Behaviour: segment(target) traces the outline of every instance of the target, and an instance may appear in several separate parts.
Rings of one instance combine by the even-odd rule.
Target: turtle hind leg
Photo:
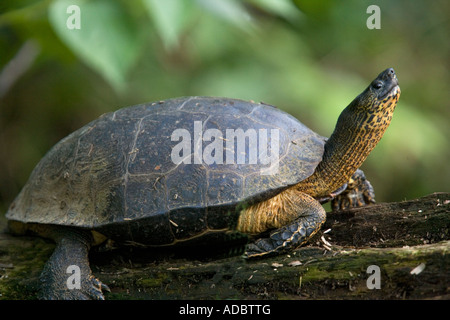
[[[337,196],[331,201],[332,211],[339,211],[346,210],[352,208],[364,206],[375,202],[375,193],[371,183],[367,180],[363,171],[358,169],[352,176],[347,184],[347,188],[341,193]]]
[[[326,219],[326,212],[319,202],[307,194],[298,193],[298,202],[295,203],[295,208],[297,212],[297,216],[293,221],[270,232],[269,238],[261,238],[247,245],[245,256],[248,258],[255,258],[282,253],[295,248],[304,244],[318,231]]]
[[[52,255],[44,267],[40,277],[41,284],[40,299],[49,300],[88,300],[92,299],[99,300],[105,300],[101,289],[109,291],[109,288],[93,276],[89,266],[88,253],[90,248],[91,238],[90,232],[80,232],[58,228],[56,237],[53,237],[57,243],[57,245]]]

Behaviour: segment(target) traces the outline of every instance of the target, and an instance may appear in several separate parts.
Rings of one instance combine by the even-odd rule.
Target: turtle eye
[[[383,84],[383,82],[381,81],[374,81],[374,83],[372,85],[373,88],[378,89],[382,88]]]

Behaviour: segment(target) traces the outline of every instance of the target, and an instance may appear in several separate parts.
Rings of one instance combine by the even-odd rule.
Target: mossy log
[[[206,247],[192,251],[158,250],[127,248],[104,252],[92,250],[90,258],[94,274],[112,290],[106,294],[106,299],[337,299],[450,299],[450,261],[447,253],[450,247],[449,231],[450,221],[450,193],[436,193],[419,199],[394,203],[382,203],[343,212],[331,212],[324,227],[307,246],[299,248],[291,253],[259,260],[245,260],[239,255],[225,258],[208,254],[217,250]],[[39,274],[54,248],[54,243],[44,239],[28,237],[14,237],[3,231],[0,235],[0,299],[36,299],[39,286]],[[0,228],[5,229],[5,221],[2,217]],[[199,250],[207,254],[199,255]]]

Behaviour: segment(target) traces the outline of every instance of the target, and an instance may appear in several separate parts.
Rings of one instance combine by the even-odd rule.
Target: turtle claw
[[[111,291],[107,285],[102,283],[101,281],[96,278],[92,276],[91,275],[89,283],[90,281],[92,285],[88,290],[88,299],[99,300],[105,300],[105,298],[103,294],[103,291],[111,292]]]
[[[319,203],[317,202],[316,210],[311,211],[308,215],[301,216],[289,224],[271,232],[269,238],[261,238],[247,245],[246,251],[243,257],[250,258],[256,258],[279,254],[300,246],[307,242],[320,228],[320,227],[325,220],[325,212]]]
[[[360,207],[365,206],[369,204],[375,203],[375,195],[374,190],[370,182],[366,178],[362,170],[358,169],[353,175],[348,182],[346,190],[333,199],[331,203],[332,209],[334,211],[340,211],[347,210],[351,208]]]
[[[39,298],[45,300],[105,300],[103,292],[111,292],[108,286],[104,284],[98,279],[91,275],[84,281],[82,281],[80,289],[74,288],[70,289],[65,286],[61,287],[61,286],[56,287],[55,282],[51,280],[48,286],[44,286],[40,294]],[[41,283],[42,281],[44,285],[47,282],[45,279],[41,278]]]
[[[244,256],[246,258],[252,259],[254,258],[267,257],[276,253],[279,253],[282,245],[282,243],[278,243],[270,238],[263,238],[259,239],[253,243],[248,244],[245,251]]]

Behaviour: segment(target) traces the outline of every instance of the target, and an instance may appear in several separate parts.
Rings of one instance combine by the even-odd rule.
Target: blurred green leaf
[[[295,4],[290,0],[249,0],[250,3],[268,12],[279,15],[289,21],[294,22],[298,21],[301,16],[301,12],[297,9]]]
[[[178,46],[179,38],[192,14],[195,13],[193,9],[194,1],[188,0],[166,0],[162,1],[158,0],[143,0],[143,2],[152,19],[159,34],[163,41],[166,48],[170,50]]]
[[[291,0],[294,5],[303,12],[307,15],[315,19],[325,20],[329,18],[329,14],[333,7],[339,4],[339,2],[331,0],[317,0],[313,1],[307,0]]]
[[[213,1],[209,0],[197,0],[198,3],[205,9],[216,15],[218,17],[246,31],[252,31],[252,22],[251,17],[246,10],[242,2],[235,0],[217,0]]]
[[[81,29],[68,29],[67,22],[73,13],[67,13],[68,8],[73,5],[73,1],[67,0],[59,0],[52,3],[49,8],[49,20],[52,27],[61,40],[83,61],[89,66],[101,74],[116,90],[121,91],[125,89],[126,74],[136,61],[141,43],[139,33],[133,20],[127,16],[119,2],[102,0],[77,2],[80,9]]]

